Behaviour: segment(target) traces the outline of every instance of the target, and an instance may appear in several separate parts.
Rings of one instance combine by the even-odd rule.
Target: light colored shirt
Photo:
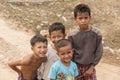
[[[58,52],[54,49],[52,47],[49,43],[48,45],[48,49],[47,56],[47,61],[41,65],[41,66],[38,70],[38,79],[41,80],[41,78],[45,80],[50,80],[48,77],[49,72],[50,68],[55,61],[59,59],[57,53]]]
[[[49,72],[48,78],[56,80],[74,80],[77,75],[78,75],[78,71],[77,66],[74,62],[70,61],[70,65],[68,66],[63,65],[61,61],[62,60],[58,60],[51,66],[50,70],[50,74]]]

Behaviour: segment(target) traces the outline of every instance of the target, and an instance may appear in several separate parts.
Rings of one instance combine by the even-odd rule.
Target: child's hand
[[[89,76],[93,73],[94,67],[95,66],[91,66],[84,74],[84,76]]]
[[[21,71],[19,71],[18,74],[20,78],[23,78],[23,75]]]

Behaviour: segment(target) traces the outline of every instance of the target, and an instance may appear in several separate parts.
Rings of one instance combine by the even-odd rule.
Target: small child
[[[78,72],[77,65],[72,61],[71,60],[73,56],[73,50],[72,45],[70,41],[66,39],[61,39],[63,40],[59,40],[55,45],[57,50],[57,55],[58,55],[60,59],[58,60],[54,63],[53,64],[50,69],[50,71],[48,77],[49,78],[51,79],[49,80],[74,80],[75,78],[78,74]]]
[[[37,70],[40,66],[42,63],[43,62],[45,62],[47,58],[46,59],[47,47],[47,39],[44,37],[40,35],[35,35],[35,37],[34,35],[30,41],[32,47],[31,48],[33,52],[33,53],[26,56],[21,60],[14,61],[7,64],[13,69],[13,70],[17,72],[19,76],[18,80],[38,80],[34,78],[36,78]],[[20,66],[21,68],[20,70],[17,66]]]
[[[48,45],[48,51],[46,55],[47,55],[47,61],[44,63],[42,65],[38,70],[38,79],[41,80],[41,79],[45,80],[49,80],[48,76],[50,69],[50,68],[55,61],[58,60],[58,55],[56,54],[57,52],[55,47],[55,43],[60,40],[65,38],[65,34],[66,36],[65,31],[65,26],[60,22],[54,22],[54,23],[50,25],[49,30],[49,38],[51,43],[49,44]]]
[[[102,36],[99,30],[93,26],[89,25],[91,18],[91,12],[89,6],[85,4],[79,4],[75,7],[74,12],[75,21],[78,23],[79,28],[69,35],[68,39],[72,42],[72,45],[75,50],[74,51],[73,60],[76,64],[77,63],[79,74],[77,78],[75,79],[78,80],[96,80],[96,74],[95,67],[99,62],[102,56],[103,51],[102,40]]]

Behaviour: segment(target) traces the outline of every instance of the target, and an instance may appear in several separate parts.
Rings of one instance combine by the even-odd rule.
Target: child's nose
[[[86,22],[85,21],[85,19],[82,19],[82,23]]]
[[[66,53],[65,55],[66,59],[68,56]]]
[[[56,37],[55,40],[56,42],[60,39]]]
[[[41,50],[42,52],[46,50],[44,49],[43,47]]]

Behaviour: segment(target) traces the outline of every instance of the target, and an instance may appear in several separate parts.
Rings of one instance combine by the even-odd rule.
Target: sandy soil
[[[0,80],[17,80],[17,74],[13,71],[7,66],[7,62],[9,62],[9,61],[14,59],[18,59],[23,56],[26,55],[26,54],[31,52],[30,48],[29,41],[32,35],[27,33],[23,31],[17,31],[13,29],[10,28],[8,24],[7,25],[3,19],[0,19],[0,44],[3,46],[0,46]],[[120,80],[120,67],[104,63],[100,62],[102,63],[100,63],[96,66],[97,72],[97,74],[98,80]]]

